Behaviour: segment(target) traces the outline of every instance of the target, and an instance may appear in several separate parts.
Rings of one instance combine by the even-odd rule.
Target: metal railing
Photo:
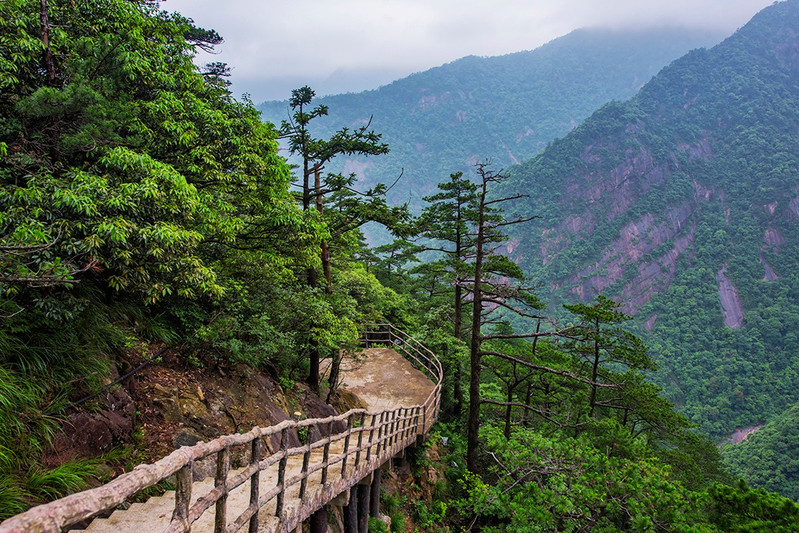
[[[434,388],[423,404],[380,411],[353,409],[344,414],[320,419],[288,420],[269,427],[256,427],[244,434],[226,435],[211,441],[179,449],[155,463],[139,466],[104,485],[35,507],[0,524],[0,533],[21,532],[57,532],[122,504],[141,491],[174,476],[176,481],[175,507],[166,532],[190,532],[192,525],[214,506],[214,533],[236,532],[249,524],[249,531],[258,531],[263,508],[268,506],[275,518],[274,531],[290,531],[321,507],[368,475],[406,447],[414,444],[428,432],[439,413],[442,375],[441,364],[433,353],[412,337],[388,324],[364,326],[360,340],[365,346],[386,345],[401,354],[432,380]],[[192,501],[193,463],[216,456],[216,471],[213,488]],[[249,506],[228,522],[228,494],[250,481]],[[231,471],[232,450],[247,449],[248,459],[242,469]],[[277,440],[279,435],[279,448],[264,456],[265,438]],[[277,478],[274,485],[263,493],[262,472]],[[288,448],[292,432],[305,435],[302,445]],[[335,425],[346,426],[345,431],[332,432]],[[298,505],[288,505],[290,488],[292,501]]]

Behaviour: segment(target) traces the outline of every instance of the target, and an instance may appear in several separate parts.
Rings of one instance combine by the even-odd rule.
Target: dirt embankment
[[[191,445],[223,435],[279,423],[298,412],[304,417],[324,417],[336,414],[336,410],[311,393],[304,384],[296,384],[286,392],[274,377],[244,365],[190,367],[177,352],[167,351],[159,362],[150,364],[134,375],[77,409],[67,411],[62,424],[63,432],[56,437],[47,458],[50,465],[54,466],[74,458],[93,458],[114,451],[112,455],[124,457],[124,461],[112,461],[110,465],[116,475],[136,464],[161,458],[180,446]],[[141,362],[141,356],[131,355],[119,362],[122,368],[132,368]],[[111,375],[107,381],[111,381],[117,376]]]

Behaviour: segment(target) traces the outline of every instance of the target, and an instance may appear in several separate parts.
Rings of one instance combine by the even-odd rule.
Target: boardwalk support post
[[[358,533],[358,485],[354,485],[350,490],[349,501],[344,510],[344,533]]]
[[[357,512],[358,520],[358,533],[368,533],[368,520],[370,515],[371,487],[371,476],[366,476],[358,485],[357,504],[358,508]]]
[[[380,516],[379,508],[382,472],[382,467],[374,470],[372,483],[370,489],[370,503],[369,516],[379,518]]]
[[[309,527],[310,533],[327,533],[327,507],[323,505],[315,512],[311,516],[309,522]]]

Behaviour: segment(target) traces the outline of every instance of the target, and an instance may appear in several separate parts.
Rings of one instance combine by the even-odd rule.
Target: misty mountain
[[[329,116],[314,120],[312,134],[323,137],[344,126],[351,128],[366,124],[372,116],[371,126],[382,135],[392,150],[388,155],[359,161],[346,160],[343,171],[358,173],[367,185],[379,182],[391,184],[402,174],[402,178],[390,193],[390,199],[397,203],[408,202],[415,208],[420,207],[421,198],[432,191],[437,183],[453,172],[466,169],[476,161],[490,159],[502,168],[533,156],[554,139],[567,133],[605,102],[631,97],[666,64],[693,48],[717,43],[722,37],[705,31],[672,28],[619,31],[591,29],[578,30],[533,50],[495,57],[466,57],[448,64],[412,75],[372,91],[319,98],[316,102],[329,106]],[[272,101],[259,105],[265,120],[278,124],[289,117],[287,101]]]

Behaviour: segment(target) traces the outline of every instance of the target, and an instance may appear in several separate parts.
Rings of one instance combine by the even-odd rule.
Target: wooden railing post
[[[306,439],[307,442],[306,449],[303,455],[303,460],[301,472],[301,478],[299,496],[300,500],[303,500],[305,496],[307,485],[307,474],[311,452],[312,441],[311,436],[311,426],[307,426]]]
[[[230,449],[226,447],[217,454],[217,469],[215,479],[215,487],[222,487],[222,494],[215,504],[215,518],[214,533],[225,533],[227,525],[227,505],[228,493],[225,487],[230,467]]]
[[[399,408],[395,410],[395,415],[391,427],[389,443],[389,449],[392,454],[393,450],[396,445],[399,434],[399,429],[402,422],[402,415],[403,409]]]
[[[258,533],[259,519],[258,508],[259,510],[260,468],[256,468],[250,479],[250,506],[255,508],[255,511],[249,522],[249,533]],[[251,452],[250,465],[258,465],[260,461],[261,451],[261,438],[259,434],[252,442],[251,447]]]
[[[190,525],[188,522],[188,512],[191,499],[192,487],[192,461],[190,461],[178,471],[176,475],[176,484],[175,507],[171,521],[178,521],[182,523],[184,532],[190,531]]]
[[[363,437],[363,434],[365,430],[365,424],[366,414],[364,411],[361,415],[357,445],[357,449],[355,459],[355,468],[357,469],[360,463],[361,449]]]
[[[323,451],[323,466],[321,476],[321,483],[323,487],[327,482],[328,469],[329,459],[329,451],[332,437],[333,423],[331,421],[328,425],[327,440],[324,446]]]
[[[380,457],[382,441],[383,430],[385,423],[384,419],[384,415],[390,416],[388,411],[384,411],[380,416],[380,423],[378,427],[376,447],[375,453],[375,457],[378,458]]]
[[[277,486],[279,486],[280,490],[276,498],[276,515],[279,519],[283,514],[285,495],[285,475],[287,460],[287,452],[288,446],[287,442],[288,434],[287,436],[288,429],[284,428],[281,432],[281,440],[280,451],[284,454],[279,461],[278,472]]]
[[[344,444],[341,473],[341,477],[344,478],[346,477],[346,471],[347,461],[349,450],[349,445],[353,424],[353,414],[348,417],[347,427]]]
[[[369,445],[367,448],[366,459],[367,465],[370,461],[372,451],[372,447],[374,443],[374,432],[376,427],[379,422],[378,421],[379,418],[382,419],[382,412],[378,415],[372,415],[372,423],[370,428],[369,437],[369,442],[368,440]]]
[[[410,414],[412,411],[411,407],[404,410],[402,426],[401,441],[404,449],[405,443],[407,440],[409,430],[411,417]]]

